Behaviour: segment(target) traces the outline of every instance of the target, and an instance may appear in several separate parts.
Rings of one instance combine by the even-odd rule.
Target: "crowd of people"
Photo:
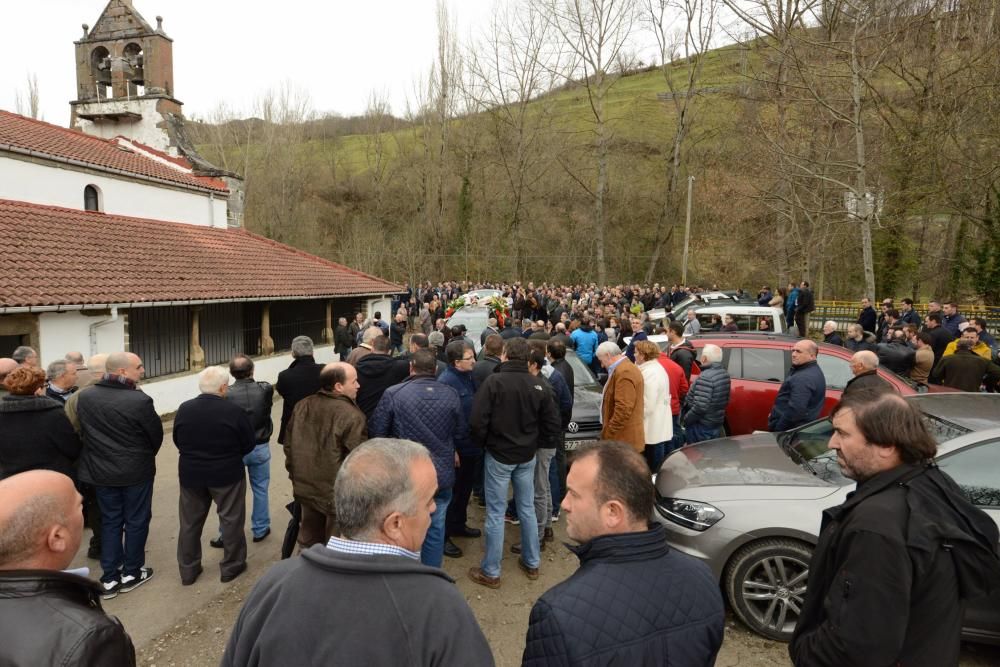
[[[581,565],[577,573],[539,597],[531,613],[523,660],[526,665],[650,664],[711,666],[723,640],[724,609],[719,587],[706,565],[669,547],[663,527],[649,523],[656,494],[650,476],[676,447],[718,437],[732,394],[721,346],[690,344],[691,324],[649,317],[699,292],[679,286],[496,286],[510,303],[503,325],[493,318],[476,346],[463,326],[448,327],[444,310],[472,285],[425,284],[396,298],[389,323],[378,313],[339,319],[334,338],[339,361],[317,364],[312,339],[299,335],[291,344],[292,362],[272,385],[254,378],[254,361],[244,354],[198,373],[199,394],[179,406],[171,435],[179,456],[177,567],[181,585],[193,585],[202,574],[202,533],[213,503],[219,519],[208,544],[221,550],[220,580],[229,583],[247,570],[246,487],[252,494],[250,534],[256,543],[272,534],[268,501],[274,392],[283,399],[278,435],[295,501],[290,507],[296,521],[282,546],[283,562],[271,568],[245,602],[226,647],[223,665],[320,663],[330,660],[379,664],[491,665],[494,660],[481,628],[441,565],[481,537],[483,557],[465,575],[477,585],[498,590],[503,582],[505,524],[517,524],[521,540],[510,548],[517,568],[530,582],[539,579],[543,550],[554,548],[553,522],[563,520]],[[20,346],[0,367],[5,394],[0,402],[0,618],[26,624],[39,612],[25,601],[41,589],[69,591],[59,604],[70,610],[52,649],[61,664],[134,664],[134,650],[121,624],[103,613],[99,602],[137,589],[155,574],[145,561],[157,458],[164,432],[151,398],[140,389],[143,361],[129,351],[96,355],[87,360],[72,352],[41,371],[36,350]],[[845,473],[861,482],[907,464],[922,474],[934,450],[911,453],[910,440],[924,438],[894,388],[876,375],[879,364],[914,379],[975,391],[1000,379],[993,341],[981,319],[966,323],[952,303],[919,318],[908,299],[897,312],[887,300],[879,316],[867,301],[842,339],[831,321],[823,326],[824,341],[855,351],[839,415],[857,420],[861,438],[848,441],[849,424],[834,439]],[[784,431],[818,418],[827,392],[816,341],[802,336],[792,345],[791,365],[768,418],[768,430]],[[574,370],[565,358],[569,349],[603,378],[600,439],[568,453],[564,437],[574,405]],[[814,604],[791,649],[797,664],[816,664],[817,655],[855,656],[839,637],[838,623]],[[806,283],[773,294],[765,287],[753,300],[787,309],[806,332],[814,298]],[[98,582],[66,571],[81,542],[85,525],[94,531],[86,555],[101,562]],[[900,412],[903,432],[865,432],[866,404]],[[0,661],[14,661],[28,649],[17,640],[0,646]],[[840,594],[843,585],[809,579],[819,598]],[[470,504],[486,509],[482,526],[470,525]],[[971,506],[962,509],[983,535],[990,535]],[[647,338],[655,333],[667,336],[666,350]],[[22,635],[38,643],[38,627]],[[385,641],[405,629],[406,641]],[[907,645],[887,657],[911,655]]]

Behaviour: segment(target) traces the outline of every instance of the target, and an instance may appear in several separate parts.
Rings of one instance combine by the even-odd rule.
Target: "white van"
[[[721,322],[725,324],[725,315],[730,315],[733,319],[739,332],[768,333],[788,333],[788,327],[782,309],[774,307],[761,306],[742,303],[729,303],[721,302],[694,308],[701,326],[701,333],[709,332],[713,315],[718,315]]]

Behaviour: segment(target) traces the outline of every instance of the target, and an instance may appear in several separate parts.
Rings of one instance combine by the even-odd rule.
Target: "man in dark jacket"
[[[695,361],[698,357],[697,352],[691,343],[683,337],[684,325],[679,322],[671,322],[667,328],[667,334],[670,345],[669,352],[670,359],[679,365],[684,370],[685,378],[690,381],[692,375],[692,371],[696,369]]]
[[[686,440],[689,444],[718,437],[725,418],[725,412],[729,401],[731,388],[731,379],[727,371],[722,365],[722,349],[715,345],[709,344],[702,349],[701,366],[701,373],[692,381],[687,394],[681,420],[684,424]]]
[[[865,350],[857,352],[851,357],[850,368],[854,376],[844,387],[842,396],[859,391],[878,392],[883,391],[896,391],[894,387],[886,381],[879,377],[877,370],[879,365],[878,356],[873,352]]]
[[[984,381],[996,382],[1000,381],[1000,366],[985,359],[972,351],[972,344],[969,339],[964,338],[957,340],[956,353],[943,358],[934,368],[931,374],[931,382],[941,384],[962,391],[978,392],[981,388]]]
[[[825,377],[816,360],[818,352],[817,344],[807,338],[796,342],[792,349],[792,366],[777,395],[768,420],[768,430],[773,432],[786,430],[817,419],[824,403],[826,388]]]
[[[455,445],[456,434],[467,432],[468,427],[458,392],[436,380],[436,360],[430,350],[419,350],[413,353],[410,364],[410,376],[406,381],[388,388],[382,396],[369,422],[369,434],[373,437],[391,437],[419,442],[428,449],[437,471],[438,489],[434,496],[435,509],[421,550],[421,563],[441,568],[445,538],[445,519],[455,480],[455,468],[460,464]],[[456,341],[448,345],[464,346],[467,341]]]
[[[916,351],[907,344],[904,331],[897,330],[890,332],[891,338],[887,343],[879,343],[875,349],[881,365],[902,376],[908,376],[914,364]]]
[[[242,459],[256,447],[255,432],[248,417],[241,406],[223,399],[228,391],[229,377],[228,371],[216,366],[211,366],[198,373],[200,395],[181,404],[174,419],[173,440],[179,452],[179,529],[177,545],[177,557],[182,586],[192,585],[202,572],[201,561],[201,539],[203,527],[213,500],[217,508],[225,555],[220,564],[221,581],[226,584],[246,570],[245,506],[246,484]]]
[[[434,665],[438,667],[491,667],[494,663],[490,648],[465,598],[445,571],[417,562],[438,486],[435,468],[425,446],[404,440],[371,439],[347,456],[335,479],[334,491],[342,527],[339,535],[271,568],[251,592],[236,621],[221,663],[222,667],[243,667],[247,665]]]
[[[319,375],[323,368],[321,364],[316,363],[313,354],[313,341],[307,336],[298,336],[292,340],[291,349],[293,360],[287,369],[279,373],[275,387],[277,391],[284,399],[278,439],[278,444],[284,444],[287,426],[296,405],[301,399],[314,394],[320,389]]]
[[[925,324],[924,329],[930,336],[932,340],[931,345],[934,355],[934,364],[936,365],[942,358],[945,350],[950,342],[955,339],[951,332],[942,325],[942,316],[938,313],[929,313],[925,318]]]
[[[644,458],[622,442],[599,442],[582,446],[576,453],[568,477],[569,492],[563,501],[567,535],[580,545],[570,548],[580,560],[580,568],[567,580],[550,589],[535,604],[531,612],[522,663],[525,667],[629,665],[658,665],[666,667],[708,667],[713,665],[723,639],[725,611],[718,585],[706,564],[669,547],[663,526],[648,524],[656,496]]]
[[[101,606],[102,587],[90,580],[68,571],[81,542],[84,523],[81,507],[82,499],[69,478],[57,472],[36,470],[19,474],[0,481],[0,623],[3,639],[0,643],[0,665],[58,665],[68,667],[135,666],[135,656],[132,641],[117,618],[105,614]]]
[[[523,553],[518,560],[519,566],[531,580],[538,579],[539,547],[534,503],[534,477],[535,455],[541,439],[550,442],[559,437],[560,427],[558,410],[549,392],[528,370],[529,344],[522,338],[512,338],[505,342],[501,366],[479,388],[474,401],[471,425],[471,440],[485,448],[486,550],[480,567],[470,569],[468,576],[476,583],[492,588],[499,588],[504,531],[504,517],[508,485],[513,483],[520,523]]]
[[[857,324],[859,324],[864,332],[875,333],[877,326],[877,320],[878,316],[868,297],[864,297],[861,302],[862,307],[857,320]]]
[[[379,336],[372,340],[372,352],[357,361],[356,368],[360,386],[356,399],[358,406],[369,420],[372,416],[384,392],[390,387],[406,380],[410,373],[411,353],[406,361],[390,357],[389,339],[384,336]]]
[[[345,360],[350,353],[354,346],[354,338],[351,333],[346,317],[339,317],[337,325],[334,330],[334,337],[335,351],[339,356],[340,360]]]
[[[986,514],[969,503],[959,486],[933,463],[937,445],[925,425],[920,410],[894,393],[858,392],[843,399],[832,412],[833,434],[829,443],[845,476],[859,483],[843,504],[823,511],[822,530],[809,568],[808,591],[788,650],[795,665],[900,665],[933,667],[958,664],[964,601],[1000,589],[1000,560],[997,553],[998,528]]]
[[[355,368],[345,362],[336,362],[323,367],[320,377],[321,390],[299,402],[289,424],[284,450],[286,465],[292,485],[293,498],[301,504],[301,516],[298,540],[301,549],[323,542],[338,531],[333,489],[333,484],[341,464],[349,453],[367,439],[367,420],[354,401],[359,387]]]
[[[255,449],[244,457],[243,462],[246,467],[253,498],[251,518],[251,530],[254,542],[260,542],[270,534],[270,522],[268,493],[271,455],[269,442],[273,431],[272,409],[273,389],[271,383],[253,380],[254,362],[244,354],[232,358],[229,367],[235,382],[228,388],[225,398],[243,409],[249,419],[254,432]],[[221,539],[212,542],[212,546],[222,546]]]
[[[834,320],[829,320],[824,323],[822,331],[824,336],[823,342],[841,347],[843,347],[844,343],[843,340],[837,331],[837,324]]]
[[[70,396],[78,390],[77,382],[78,374],[76,364],[64,359],[51,362],[46,371],[47,386],[44,392],[47,396],[65,405]]]
[[[439,382],[453,388],[459,396],[465,427],[455,433],[455,448],[459,458],[452,498],[448,506],[445,522],[445,532],[444,555],[453,558],[461,557],[463,552],[453,541],[451,537],[481,537],[481,530],[467,526],[467,507],[474,487],[477,470],[482,464],[482,450],[469,439],[469,424],[475,392],[475,386],[472,368],[476,365],[474,347],[466,341],[455,341],[446,346],[446,354],[450,366],[437,378]]]
[[[477,389],[482,385],[486,378],[493,374],[500,363],[500,355],[502,354],[504,339],[498,335],[492,335],[487,337],[483,349],[482,357],[476,363],[472,372],[474,384]]]
[[[397,313],[394,317],[389,327],[389,339],[390,353],[397,356],[403,352],[403,342],[407,328],[407,319],[405,315],[401,313]]]
[[[153,483],[156,471],[155,458],[163,439],[162,424],[150,397],[137,388],[144,371],[142,360],[133,353],[117,352],[109,355],[106,364],[107,371],[99,382],[80,394],[76,407],[83,444],[78,470],[79,480],[94,487],[101,514],[101,583],[106,597],[113,597],[120,592],[128,592],[148,581],[153,575],[153,569],[145,567],[145,548],[151,517]]]
[[[801,281],[799,288],[799,293],[796,300],[795,311],[795,323],[797,327],[799,337],[808,337],[808,324],[809,314],[815,310],[815,304],[813,292],[811,290],[808,281]]]

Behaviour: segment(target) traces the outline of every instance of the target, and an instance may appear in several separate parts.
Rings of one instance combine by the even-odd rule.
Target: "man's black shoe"
[[[87,554],[87,558],[94,560],[100,560],[101,556],[101,550],[99,546],[91,545],[88,549]]]
[[[271,533],[271,529],[267,528],[264,533],[259,536],[255,536],[251,539],[254,543],[258,543],[262,541],[268,537]]]
[[[445,556],[452,558],[461,558],[463,555],[463,551],[449,539],[444,544],[444,548],[443,552]]]
[[[481,537],[482,533],[480,529],[472,528],[463,525],[460,529],[451,532],[452,537],[457,537],[476,538]]]
[[[246,563],[243,563],[238,569],[231,573],[220,576],[221,583],[227,583],[233,580],[242,574],[247,568]]]
[[[211,547],[220,549],[224,547],[224,545],[221,537],[214,539],[210,540],[210,545]]]

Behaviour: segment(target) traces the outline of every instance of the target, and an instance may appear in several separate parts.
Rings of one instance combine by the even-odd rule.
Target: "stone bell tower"
[[[77,81],[77,99],[72,102],[71,126],[89,134],[109,138],[121,135],[173,154],[178,152],[169,135],[168,122],[170,116],[182,117],[182,103],[173,97],[173,41],[163,32],[161,16],[156,17],[157,27],[153,29],[135,9],[130,0],[110,0],[93,28],[83,25],[83,35],[75,44]]]
[[[162,18],[157,16],[154,30],[133,6],[131,0],[110,0],[93,28],[83,24],[83,35],[75,44],[77,81],[77,99],[71,102],[71,127],[88,134],[108,139],[121,137],[186,160],[192,174],[223,179],[230,191],[227,202],[229,226],[241,226],[245,193],[243,179],[237,174],[220,169],[201,157],[186,132],[181,102],[174,97],[173,42],[163,31]]]

